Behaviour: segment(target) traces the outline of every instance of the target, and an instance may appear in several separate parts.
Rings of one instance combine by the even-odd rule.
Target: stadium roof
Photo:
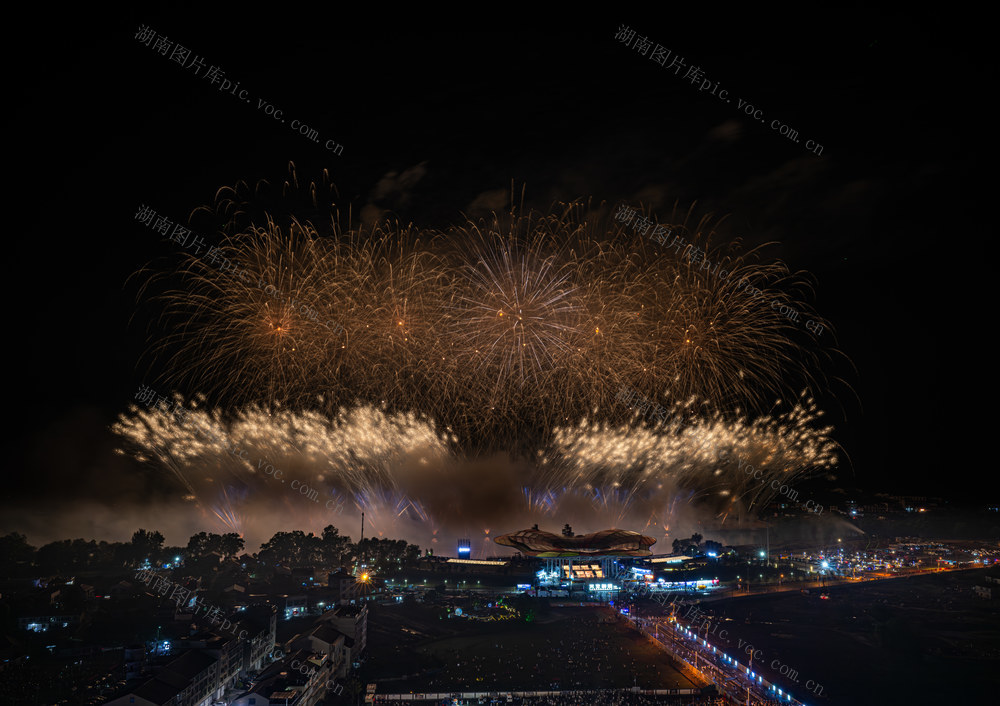
[[[626,556],[648,556],[652,552],[647,548],[656,543],[655,539],[632,531],[619,529],[609,529],[585,535],[567,537],[535,529],[528,529],[496,537],[494,541],[501,545],[513,547],[528,555],[545,558],[566,557]]]

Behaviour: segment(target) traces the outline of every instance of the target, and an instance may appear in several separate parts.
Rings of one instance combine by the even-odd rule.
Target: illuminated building
[[[651,554],[649,547],[655,543],[655,539],[629,530],[609,529],[577,537],[567,525],[561,536],[534,528],[520,531],[496,537],[494,541],[499,544],[516,548],[527,555],[545,559],[544,567],[536,575],[540,586],[565,588],[572,592],[574,588],[603,597],[609,597],[622,588],[619,573],[614,567],[620,557],[645,557]]]

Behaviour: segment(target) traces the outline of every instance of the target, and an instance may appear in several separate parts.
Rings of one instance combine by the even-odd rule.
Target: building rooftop
[[[311,636],[328,644],[334,644],[341,637],[347,637],[346,635],[332,626],[329,622],[323,621],[314,627],[308,634]]]
[[[168,663],[155,677],[135,688],[131,693],[155,704],[164,704],[168,702],[189,685],[194,678],[216,662],[216,658],[208,653],[197,650],[191,650]]]
[[[516,548],[528,555],[546,558],[572,557],[623,556],[648,556],[652,553],[649,549],[657,540],[633,531],[618,529],[609,529],[585,535],[573,536],[560,535],[536,529],[526,529],[520,531],[496,537],[494,541],[498,544]]]

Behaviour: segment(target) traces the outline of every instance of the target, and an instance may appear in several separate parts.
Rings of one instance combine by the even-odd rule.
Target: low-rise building
[[[46,632],[51,629],[66,628],[73,626],[79,623],[80,615],[43,615],[41,616],[22,617],[18,619],[18,624],[21,629],[33,632]]]
[[[320,621],[307,632],[292,639],[289,643],[289,651],[300,651],[305,650],[315,654],[320,654],[327,658],[327,666],[332,675],[344,677],[353,661],[352,654],[352,648],[355,643],[354,637],[345,634],[334,626],[330,621]]]
[[[276,616],[274,607],[261,605],[249,609],[232,621],[236,624],[232,630],[221,634],[208,630],[197,632],[176,642],[176,649],[187,650],[154,673],[152,677],[110,702],[106,706],[202,706],[220,698],[247,672],[259,669],[274,647],[276,624]]]
[[[328,585],[331,591],[334,602],[339,603],[348,603],[364,597],[368,588],[353,575],[341,569],[328,575]]]
[[[167,664],[151,679],[134,688],[120,697],[109,702],[104,706],[199,706],[222,696],[229,683],[223,679],[218,656],[206,651],[197,649],[188,651]]]
[[[366,604],[357,605],[337,606],[323,615],[321,620],[329,623],[338,631],[350,637],[355,642],[351,650],[351,662],[358,662],[360,657],[365,653],[367,636],[367,617],[368,613]]]

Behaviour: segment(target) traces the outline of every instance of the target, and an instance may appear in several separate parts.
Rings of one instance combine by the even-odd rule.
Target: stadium
[[[608,529],[585,535],[575,535],[567,523],[560,536],[535,527],[496,537],[494,541],[498,544],[518,549],[525,555],[544,559],[544,565],[536,574],[540,590],[565,590],[567,595],[582,593],[599,600],[613,599],[622,588],[622,571],[615,569],[619,558],[649,557],[655,539],[630,530]]]

